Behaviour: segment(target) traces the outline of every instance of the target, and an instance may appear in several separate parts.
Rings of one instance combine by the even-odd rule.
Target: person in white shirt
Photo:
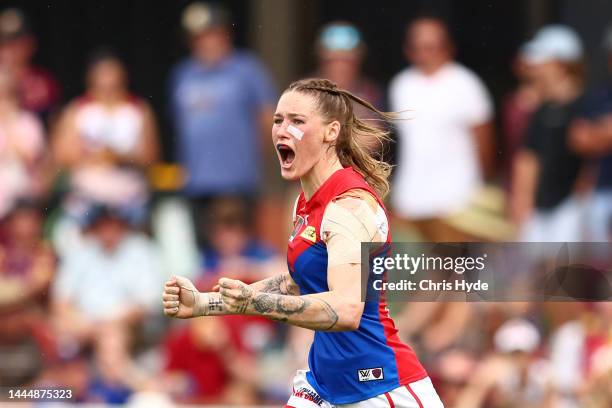
[[[164,276],[159,260],[157,247],[148,237],[130,228],[127,218],[121,209],[101,204],[91,204],[86,211],[88,218],[83,220],[85,239],[79,248],[65,254],[60,263],[57,276],[51,289],[52,318],[58,338],[59,353],[65,357],[76,355],[90,344],[96,349],[96,359],[105,359],[107,347],[127,359],[132,334],[156,316],[158,312],[155,304]],[[110,344],[100,343],[108,340]]]
[[[492,116],[492,105],[489,94],[480,79],[467,68],[453,61],[454,48],[447,28],[441,20],[429,17],[416,19],[407,27],[405,53],[412,66],[403,70],[394,77],[389,88],[391,111],[409,111],[409,118],[397,122],[397,132],[399,141],[398,166],[392,190],[392,204],[396,215],[418,229],[423,238],[432,241],[462,240],[461,234],[443,221],[464,209],[482,185],[484,173],[490,169],[493,157]]]

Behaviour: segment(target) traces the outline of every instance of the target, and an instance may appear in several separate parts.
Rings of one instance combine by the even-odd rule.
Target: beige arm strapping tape
[[[190,291],[194,299],[194,317],[203,316],[207,316],[209,313],[209,306],[208,308],[210,294],[206,293],[201,293],[190,288],[183,286],[179,286],[184,290]]]
[[[331,201],[325,210],[321,227],[321,235],[327,246],[328,254],[328,267],[344,264],[361,264],[361,242],[385,241],[386,233],[381,227],[381,222],[385,224],[383,228],[387,229],[383,208],[378,207],[379,212],[375,213],[363,199],[355,198],[344,198],[337,202]],[[381,221],[381,212],[385,221]]]

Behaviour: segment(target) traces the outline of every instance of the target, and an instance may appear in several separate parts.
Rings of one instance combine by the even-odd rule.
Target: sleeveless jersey
[[[427,373],[419,362],[413,350],[399,340],[394,323],[389,315],[383,292],[376,301],[366,301],[359,328],[355,331],[335,332],[316,331],[309,355],[309,370],[307,380],[321,397],[333,404],[345,404],[365,400],[427,377]],[[350,190],[359,189],[369,192],[384,210],[384,205],[362,176],[351,168],[351,166],[337,171],[324,182],[307,202],[302,191],[297,200],[294,221],[294,229],[288,244],[288,265],[291,276],[299,287],[301,295],[314,294],[329,291],[327,280],[327,248],[321,237],[320,227],[325,209],[331,200]],[[387,244],[390,240],[390,230],[387,234]]]

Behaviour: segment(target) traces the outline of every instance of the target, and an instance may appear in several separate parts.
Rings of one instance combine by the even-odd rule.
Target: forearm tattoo
[[[306,298],[294,297],[286,297],[288,296],[280,297],[280,295],[277,299],[276,308],[277,312],[288,315],[290,315],[304,312],[305,309],[310,305],[310,301]]]
[[[276,276],[267,279],[262,282],[263,286],[259,291],[263,293],[278,294],[289,295],[297,293],[290,280],[288,274],[284,274]]]
[[[240,306],[240,307],[237,312],[239,314],[244,314],[249,306],[251,302],[251,294],[253,293],[253,289],[249,286],[245,285],[240,288],[241,294],[241,298],[246,299]]]
[[[327,327],[322,330],[331,330],[336,324],[338,322],[339,316],[330,304],[324,300],[319,298],[314,298],[317,300],[323,305],[325,313],[326,313],[327,317],[327,321],[331,324]]]
[[[285,279],[285,275],[280,275],[273,277],[264,281],[264,286],[260,292],[275,294],[283,294],[281,287],[283,284]]]
[[[211,314],[216,312],[221,314],[224,310],[224,304],[222,300],[219,296],[209,296],[208,303],[208,313]]]
[[[331,330],[336,324],[338,320],[338,315],[329,303],[319,298],[308,298],[296,296],[290,296],[268,293],[260,293],[254,297],[252,302],[254,310],[261,314],[271,314],[270,318],[278,321],[287,322],[290,317],[303,313],[319,305],[319,309],[322,309],[322,314],[319,310],[315,313],[321,313],[321,317],[317,325],[313,329]]]
[[[275,302],[270,295],[266,293],[262,293],[253,299],[253,306],[256,311],[263,314],[268,313],[274,310],[275,306]]]

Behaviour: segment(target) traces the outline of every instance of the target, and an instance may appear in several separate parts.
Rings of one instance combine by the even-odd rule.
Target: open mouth
[[[280,159],[282,167],[289,167],[293,162],[295,158],[295,153],[292,148],[284,144],[283,144],[278,143],[276,147],[279,154]]]

